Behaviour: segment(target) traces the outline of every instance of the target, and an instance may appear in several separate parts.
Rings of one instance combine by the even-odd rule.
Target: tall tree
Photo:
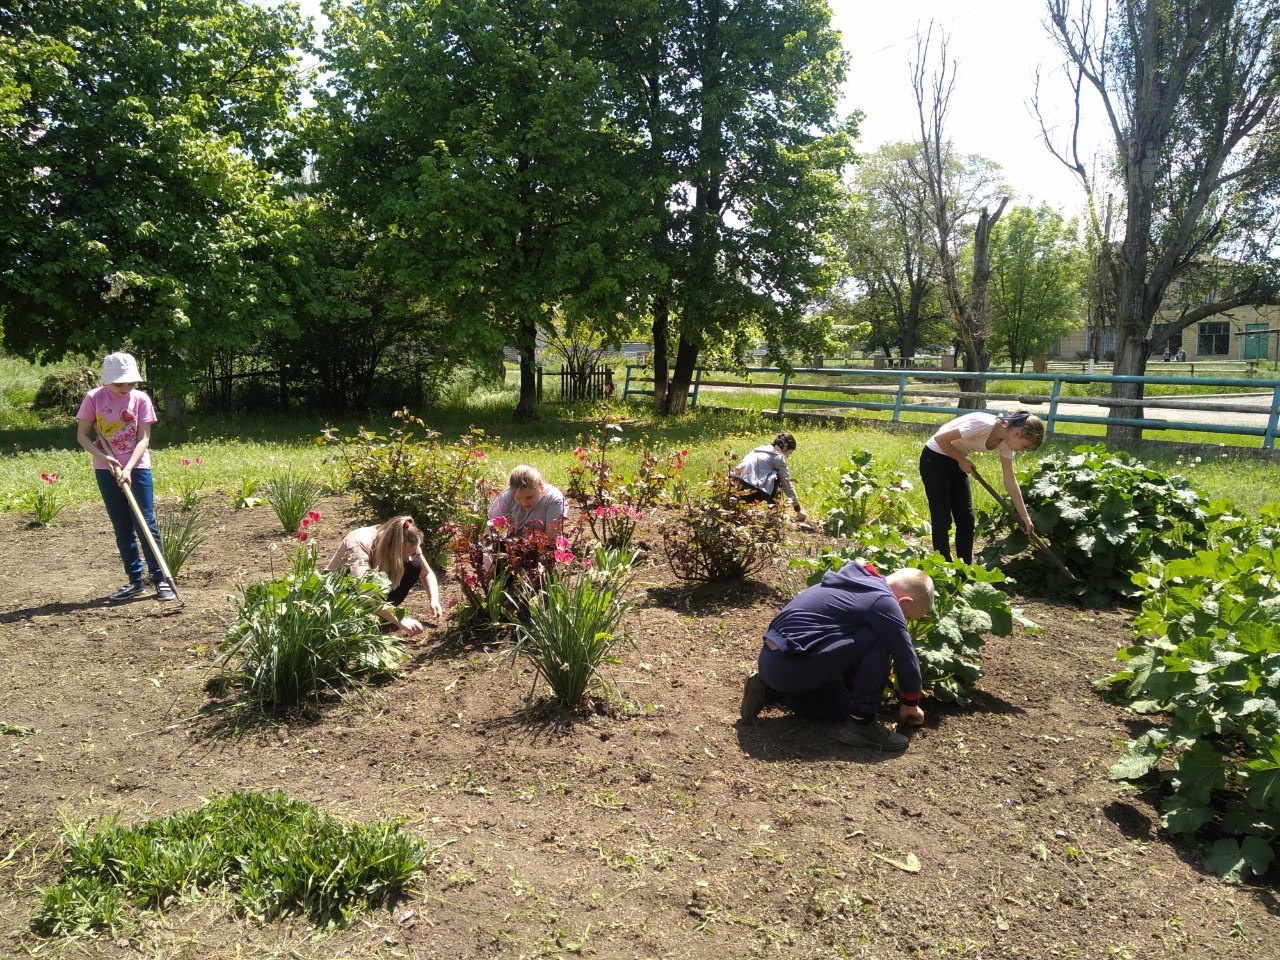
[[[16,127],[5,126],[4,142],[19,144],[20,167],[7,183],[13,205],[5,208],[0,249],[0,298],[6,305],[5,344],[30,357],[46,357],[118,347],[127,337],[147,358],[150,378],[182,388],[185,363],[197,368],[203,352],[253,341],[264,325],[289,324],[287,263],[293,220],[278,177],[296,158],[288,152],[292,107],[299,94],[296,51],[308,34],[295,7],[265,10],[247,0],[169,0],[163,4],[76,0],[59,3],[19,0],[0,9],[0,35],[13,55],[18,102]]]
[[[629,187],[628,144],[609,117],[606,67],[586,54],[580,32],[589,5],[543,0],[449,0],[411,5],[395,0],[373,0],[358,6],[325,4],[331,23],[325,54],[332,81],[319,98],[326,119],[318,166],[323,182],[368,223],[380,256],[409,295],[430,298],[451,318],[436,347],[459,355],[491,355],[507,343],[516,346],[522,360],[518,417],[532,420],[537,414],[535,354],[539,333],[551,326],[555,313],[595,312],[601,319],[627,312],[631,265],[628,237],[651,211]]]
[[[612,45],[608,58],[619,65],[618,111],[641,144],[635,169],[645,177],[644,193],[654,209],[644,259],[654,267],[647,296],[653,319],[655,403],[660,412],[683,412],[698,357],[710,351],[730,357],[762,338],[779,361],[788,346],[815,353],[822,346],[822,325],[807,323],[812,308],[834,279],[835,254],[829,226],[840,199],[839,176],[847,160],[854,121],[841,122],[837,104],[847,62],[823,0],[657,0],[617,3],[617,31],[605,37]]]
[[[888,351],[893,346],[903,359],[911,359],[925,339],[949,341],[952,335],[941,325],[937,280],[937,250],[931,238],[933,228],[928,191],[913,166],[919,148],[909,143],[886,144],[860,162],[855,173],[852,200],[840,231],[850,278],[862,288],[858,312],[871,326],[871,345]]]
[[[1047,0],[1048,28],[1065,57],[1076,106],[1074,127],[1065,147],[1056,147],[1046,130],[1045,143],[1077,176],[1095,210],[1108,191],[1107,175],[1096,177],[1080,151],[1080,116],[1090,93],[1102,106],[1114,140],[1114,176],[1123,199],[1123,236],[1098,238],[1116,291],[1115,374],[1142,375],[1150,353],[1200,320],[1272,294],[1280,194],[1280,137],[1276,137],[1280,107],[1280,2],[1276,0],[1118,0],[1104,4],[1100,17],[1089,0]],[[1172,284],[1208,257],[1219,280],[1209,298],[1151,337],[1152,323]],[[1142,383],[1113,383],[1112,417],[1141,417]],[[1131,440],[1142,435],[1139,427],[1111,425],[1107,437]]]
[[[946,122],[955,85],[956,64],[948,55],[946,37],[940,39],[938,65],[932,75],[927,71],[933,29],[919,42],[911,78],[920,126],[919,154],[913,165],[928,194],[943,299],[952,315],[966,370],[979,375],[988,369],[991,358],[990,346],[989,251],[990,235],[1009,199],[1007,195],[994,198],[1005,190],[998,180],[998,167],[983,161],[960,162],[947,135]],[[958,377],[962,393],[959,406],[985,409],[985,377]],[[967,284],[961,279],[961,246],[968,240],[971,244],[971,273]]]
[[[1012,371],[1022,371],[1028,358],[1047,351],[1062,336],[1081,324],[1081,285],[1086,265],[1075,221],[1064,221],[1062,215],[1046,205],[1035,208],[1014,205],[991,234],[992,300],[992,326],[997,355],[1002,352]]]

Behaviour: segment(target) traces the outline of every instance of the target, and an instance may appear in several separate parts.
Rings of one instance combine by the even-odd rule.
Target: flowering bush
[[[511,531],[505,518],[499,517],[490,522],[473,521],[465,527],[454,526],[451,548],[464,599],[459,618],[464,625],[474,624],[486,628],[496,628],[519,621],[526,611],[527,595],[540,589],[554,565],[572,563],[574,556],[567,537],[561,535],[554,540],[542,531],[530,531],[517,534]]]
[[[570,466],[567,494],[580,508],[582,517],[597,541],[608,549],[628,550],[643,510],[654,506],[683,487],[680,476],[688,450],[672,451],[662,460],[649,446],[642,447],[636,472],[625,478],[617,469],[610,455],[612,447],[621,442],[621,428],[615,424],[605,424],[599,435],[588,438],[572,452],[576,462]]]
[[[368,521],[379,522],[399,514],[412,515],[423,534],[423,551],[429,560],[438,560],[447,552],[459,529],[466,529],[483,520],[489,503],[496,491],[487,474],[484,430],[472,429],[453,443],[442,443],[439,434],[405,409],[394,414],[401,424],[384,436],[362,428],[353,437],[338,438],[331,427],[323,432],[321,442],[340,444],[348,489],[354,494],[357,509]]]
[[[922,533],[922,520],[911,505],[906,496],[912,485],[904,475],[896,471],[872,470],[872,454],[864,449],[851,456],[846,469],[840,479],[840,493],[828,508],[824,524],[826,532],[834,536],[853,536],[870,525],[881,524]]]
[[[711,582],[738,579],[753,573],[778,552],[785,526],[783,511],[776,504],[748,503],[741,487],[730,479],[729,470],[739,459],[727,451],[718,467],[713,469],[697,500],[686,499],[676,519],[663,522],[661,529],[667,561],[676,576],[685,580]]]
[[[179,497],[181,509],[185,511],[194,510],[203,498],[200,473],[203,462],[202,458],[197,457],[193,459],[184,458],[180,461],[181,469],[174,484]]]
[[[39,526],[48,526],[66,506],[67,502],[58,488],[59,474],[40,473],[40,485],[29,496],[29,501],[34,517],[34,523]]]

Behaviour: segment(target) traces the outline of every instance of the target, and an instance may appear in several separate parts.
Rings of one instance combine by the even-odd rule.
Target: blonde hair
[[[1018,434],[1031,442],[1030,450],[1038,449],[1042,444],[1045,436],[1045,428],[1043,422],[1036,416],[1025,410],[1018,410],[1009,414],[999,415],[998,419],[1012,429],[1016,430]]]
[[[935,597],[935,586],[930,576],[918,568],[905,567],[888,574],[886,580],[896,595],[909,597],[922,608],[921,616],[926,616],[932,609]]]
[[[544,486],[544,479],[540,472],[532,466],[522,464],[516,466],[511,472],[509,479],[509,487],[513,490],[534,490]]]
[[[397,515],[380,525],[375,535],[372,552],[372,566],[388,575],[393,587],[398,584],[404,573],[404,554],[406,547],[417,549],[421,545],[422,537],[412,518],[407,515]]]

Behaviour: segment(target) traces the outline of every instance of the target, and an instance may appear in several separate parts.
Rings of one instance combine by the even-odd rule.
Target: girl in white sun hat
[[[149,456],[150,429],[157,419],[152,401],[146,393],[136,388],[142,379],[135,358],[128,353],[116,352],[104,358],[99,387],[87,392],[77,414],[77,442],[92,455],[96,479],[114,531],[118,549],[129,580],[109,597],[113,600],[124,600],[138,596],[145,591],[143,559],[134,517],[123,490],[126,485],[130,488],[157,546],[160,542],[154,515],[154,489]],[[161,572],[159,561],[147,548],[146,556],[158,599],[164,601],[176,599],[172,587]],[[112,455],[104,455],[103,447]]]

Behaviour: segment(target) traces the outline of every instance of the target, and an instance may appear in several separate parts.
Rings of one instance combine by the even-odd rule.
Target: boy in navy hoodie
[[[916,568],[903,568],[883,578],[869,563],[850,562],[837,571],[828,571],[819,583],[801,592],[774,619],[766,631],[756,673],[746,679],[741,709],[743,719],[752,719],[769,703],[778,703],[812,719],[844,721],[836,737],[845,744],[885,751],[901,751],[910,740],[875,721],[892,664],[900,692],[899,721],[914,725],[922,724],[920,666],[905,622],[930,615],[935,591],[931,578]]]

